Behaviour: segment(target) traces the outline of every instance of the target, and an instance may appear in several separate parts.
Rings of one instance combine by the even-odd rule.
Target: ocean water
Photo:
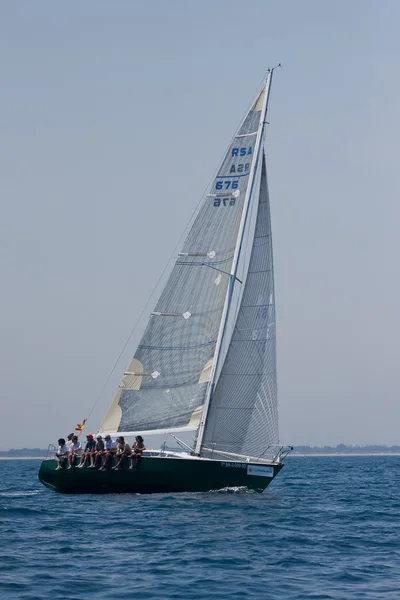
[[[0,598],[6,600],[164,599],[191,599],[342,600],[400,600],[400,457],[288,457],[285,467],[264,494],[244,492],[214,492],[202,494],[63,496],[46,489],[36,480],[40,461],[0,461]]]

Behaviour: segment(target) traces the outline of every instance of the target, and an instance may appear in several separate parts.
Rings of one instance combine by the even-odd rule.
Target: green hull
[[[185,458],[144,457],[141,462],[138,470],[129,470],[127,463],[121,471],[110,470],[102,471],[87,468],[64,470],[56,470],[57,464],[55,460],[46,460],[42,462],[39,473],[39,480],[46,486],[55,491],[68,494],[87,493],[164,493],[187,492],[201,492],[226,488],[243,487],[261,492],[265,489],[281,469],[283,465],[279,463],[269,465],[213,460],[200,460]]]

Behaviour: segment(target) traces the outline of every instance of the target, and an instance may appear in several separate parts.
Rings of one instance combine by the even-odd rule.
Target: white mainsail
[[[203,454],[216,450],[238,452],[245,448],[254,456],[254,447],[251,428],[260,429],[260,423],[253,415],[254,411],[266,411],[266,404],[276,407],[276,381],[266,380],[257,372],[258,384],[251,387],[252,399],[246,396],[245,440],[242,433],[238,445],[227,438],[227,431],[236,430],[235,422],[228,420],[222,436],[221,422],[227,421],[227,412],[223,412],[226,403],[230,402],[224,391],[229,375],[226,368],[231,362],[232,350],[247,308],[246,301],[253,287],[253,265],[261,251],[255,249],[255,233],[262,217],[260,206],[265,203],[266,177],[263,165],[263,142],[265,118],[272,75],[271,70],[261,91],[234,138],[194,222],[135,353],[99,431],[127,435],[173,431],[198,431],[196,452]],[[260,402],[262,385],[272,391],[267,400]],[[272,327],[272,312],[267,308],[269,327]],[[270,427],[268,440],[277,437]],[[265,303],[256,306],[265,311]],[[244,345],[240,351],[248,352]],[[265,355],[265,343],[262,350]]]

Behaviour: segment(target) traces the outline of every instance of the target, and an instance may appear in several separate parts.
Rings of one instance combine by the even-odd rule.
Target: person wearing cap
[[[96,443],[94,448],[90,454],[90,458],[91,462],[90,466],[87,468],[96,468],[103,455],[104,449],[104,440],[103,440],[101,435],[97,435],[96,439]]]
[[[131,456],[131,448],[129,444],[125,441],[123,435],[117,439],[117,447],[116,456],[117,462],[114,468],[112,469],[117,470],[122,470],[122,466],[126,458]]]
[[[74,433],[70,433],[69,435],[68,433],[67,440],[66,444],[68,448],[70,448],[73,442],[72,443],[72,438],[73,438],[75,434]]]
[[[83,468],[88,458],[91,457],[91,454],[95,447],[95,442],[94,438],[92,434],[87,434],[87,439],[86,444],[81,456],[81,460],[79,466],[78,464],[78,468]]]
[[[105,447],[103,455],[103,464],[101,468],[98,470],[103,471],[104,471],[108,469],[112,460],[113,457],[116,451],[115,443],[111,438],[111,437],[108,433],[105,437]]]

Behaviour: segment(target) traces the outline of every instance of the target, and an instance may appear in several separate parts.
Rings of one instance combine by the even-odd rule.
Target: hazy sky
[[[295,444],[400,443],[399,294],[399,110],[400,4],[397,0],[292,1],[244,0],[90,0],[69,2],[0,0],[0,168],[1,172],[0,279],[1,447],[45,446],[73,428],[89,412],[232,135],[268,67],[282,61],[273,83],[267,153],[273,227],[277,299],[280,429],[282,442]],[[97,427],[140,337],[138,329],[96,409],[89,430]],[[188,184],[199,193],[188,201],[182,191]]]

